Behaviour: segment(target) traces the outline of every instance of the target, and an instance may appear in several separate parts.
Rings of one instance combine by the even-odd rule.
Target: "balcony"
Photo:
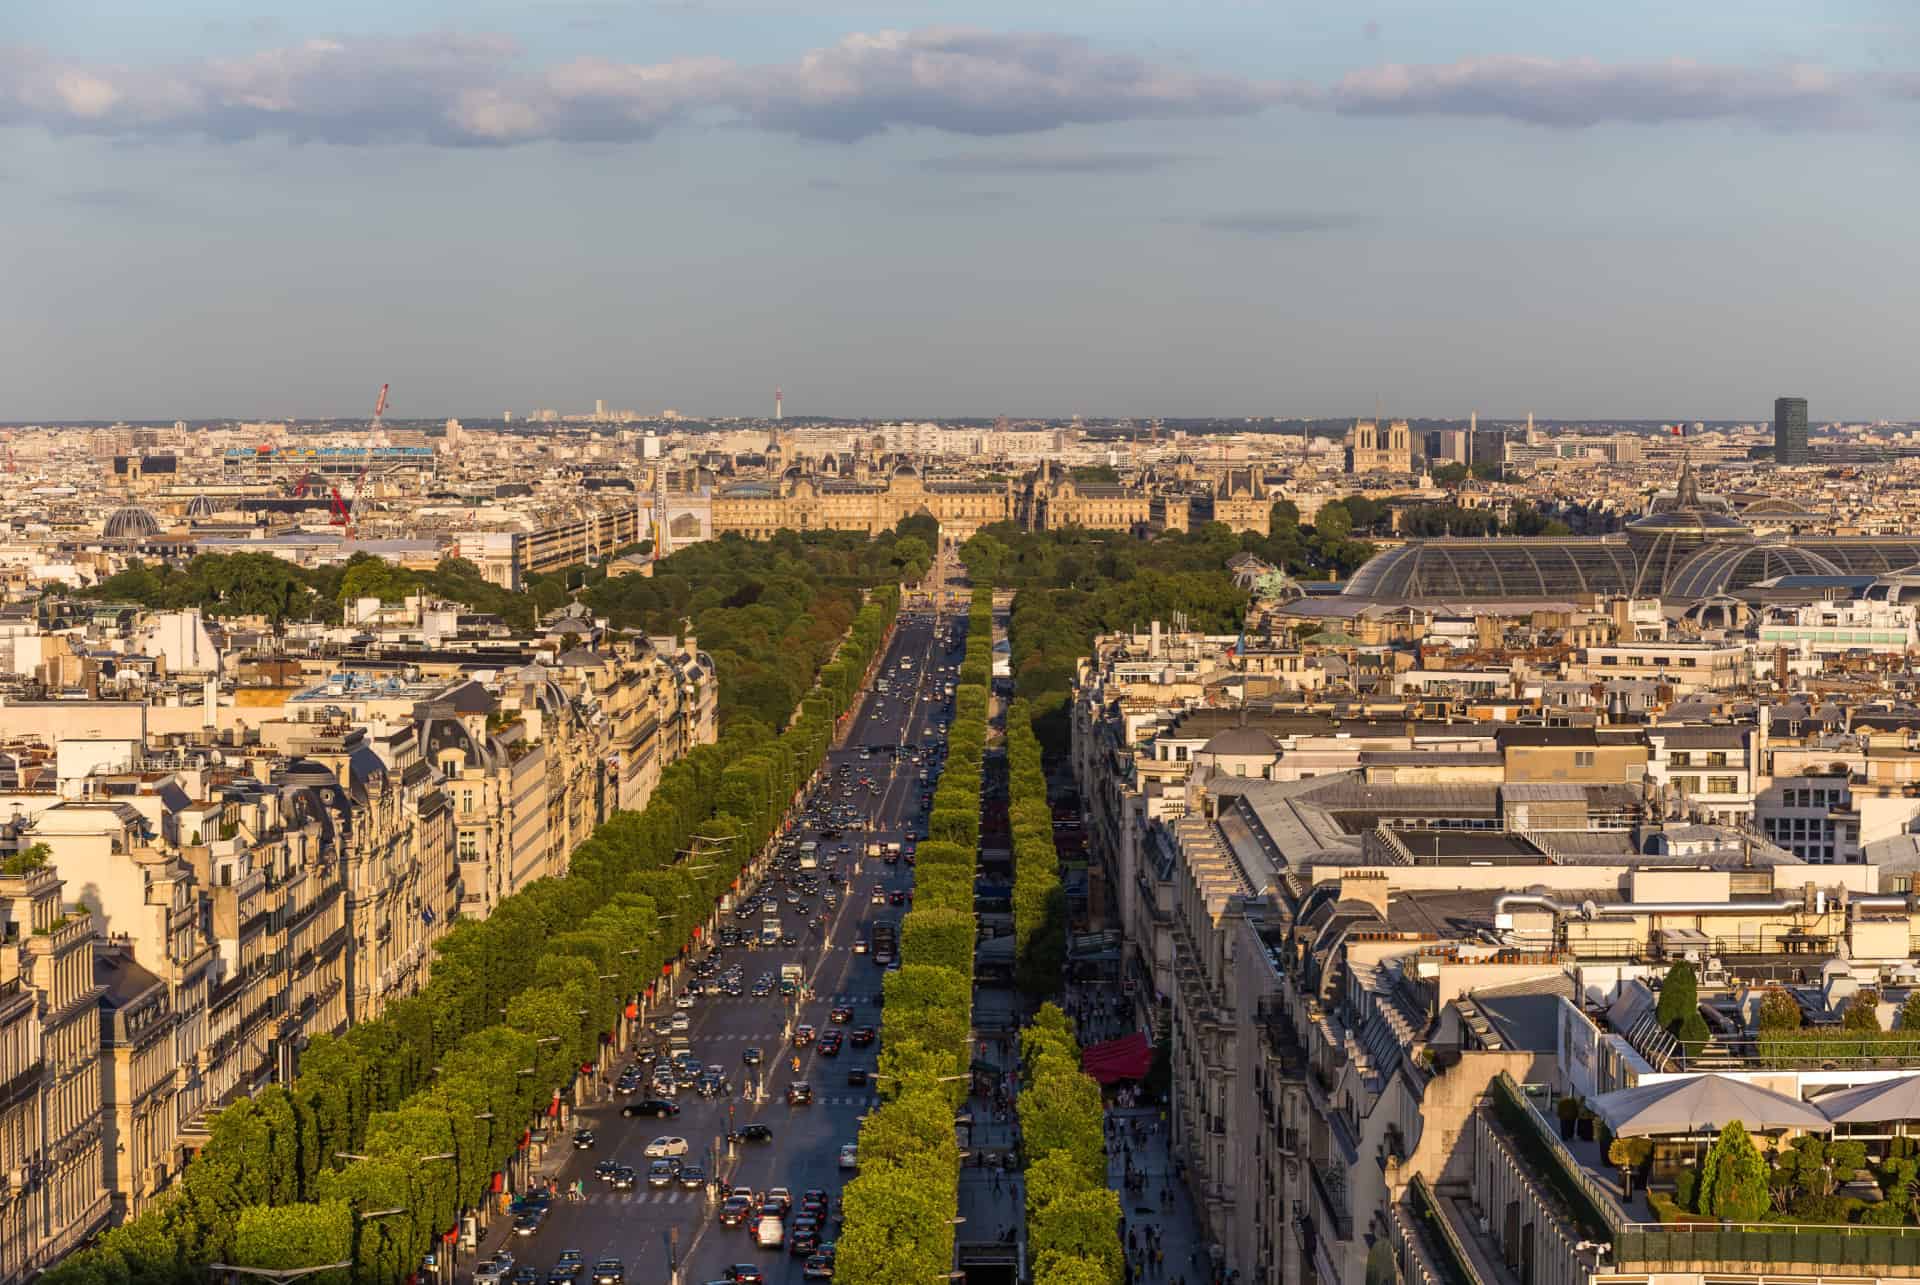
[[[1311,1184],[1326,1227],[1338,1241],[1351,1242],[1353,1235],[1353,1225],[1347,1194],[1343,1186],[1337,1198],[1330,1189],[1323,1174],[1324,1165],[1306,1165],[1311,1180]]]

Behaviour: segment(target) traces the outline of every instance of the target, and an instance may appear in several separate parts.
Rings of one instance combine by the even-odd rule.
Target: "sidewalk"
[[[1119,1193],[1122,1212],[1122,1238],[1126,1248],[1130,1281],[1164,1281],[1179,1285],[1216,1285],[1219,1273],[1189,1193],[1176,1173],[1167,1145],[1167,1124],[1159,1106],[1120,1106],[1110,1101],[1107,1111],[1108,1185]],[[1070,1013],[1077,1014],[1076,1027],[1083,1046],[1126,1035],[1138,1028],[1128,1000],[1114,984],[1071,984],[1064,999]]]

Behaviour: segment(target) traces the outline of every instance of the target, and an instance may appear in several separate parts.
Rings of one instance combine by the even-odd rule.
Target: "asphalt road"
[[[589,1267],[601,1257],[617,1257],[625,1263],[627,1285],[668,1283],[667,1233],[678,1228],[680,1283],[692,1285],[723,1279],[728,1264],[755,1262],[772,1282],[800,1282],[804,1257],[755,1248],[747,1230],[721,1227],[705,1191],[646,1188],[644,1148],[656,1136],[687,1138],[690,1160],[708,1164],[733,1123],[763,1122],[774,1130],[772,1144],[742,1145],[721,1166],[723,1184],[757,1188],[824,1189],[836,1198],[849,1173],[838,1168],[839,1148],[856,1140],[859,1120],[877,1101],[872,1087],[849,1087],[846,1072],[855,1066],[873,1070],[878,1047],[844,1047],[837,1057],[823,1057],[812,1047],[798,1051],[802,1067],[796,1078],[783,1031],[795,1001],[750,996],[702,995],[690,1013],[692,1055],[728,1072],[735,1094],[707,1100],[685,1090],[678,1097],[683,1113],[669,1120],[622,1118],[619,1099],[581,1111],[578,1122],[596,1131],[596,1146],[587,1151],[550,1151],[544,1168],[565,1183],[582,1180],[588,1193],[585,1202],[555,1200],[545,1226],[532,1236],[511,1238],[517,1263],[547,1271],[566,1248],[580,1251]],[[832,751],[819,793],[832,802],[851,802],[869,817],[870,831],[848,830],[838,840],[821,840],[824,855],[845,842],[854,851],[839,857],[838,879],[853,881],[822,934],[806,922],[823,908],[815,899],[802,912],[782,904],[782,923],[800,939],[794,948],[726,950],[723,959],[741,964],[747,984],[794,961],[805,967],[814,998],[798,1003],[797,1021],[825,1031],[836,1003],[854,1007],[851,1027],[880,1024],[881,970],[852,948],[872,918],[900,919],[906,905],[871,905],[872,892],[910,889],[912,868],[860,858],[865,843],[904,839],[932,782],[919,782],[920,764],[861,755],[862,745],[917,744],[946,717],[944,684],[956,676],[943,673],[935,696],[928,666],[959,666],[962,650],[944,648],[930,615],[904,616],[876,678],[888,678],[890,694],[867,690],[844,728],[845,749]],[[610,1157],[637,1169],[643,1183],[633,1192],[617,1192],[594,1176],[594,1165]],[[814,1088],[814,1105],[788,1108],[785,1088],[798,1077]],[[756,1103],[740,1095],[750,1074],[764,1074],[764,1100]],[[941,631],[964,646],[965,614],[944,619]],[[841,763],[852,764],[853,796],[844,798],[833,774]],[[722,919],[757,937],[762,915]],[[742,1065],[743,1051],[760,1048],[766,1060],[758,1069]],[[816,827],[797,827],[795,839],[818,839]],[[857,788],[862,776],[872,776],[875,790]],[[770,880],[765,891],[785,892]]]

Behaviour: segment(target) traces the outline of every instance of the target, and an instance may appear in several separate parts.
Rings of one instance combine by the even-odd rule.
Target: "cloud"
[[[1264,239],[1283,239],[1345,229],[1371,222],[1372,216],[1355,213],[1287,211],[1269,211],[1205,216],[1173,220],[1219,232]]]
[[[928,158],[921,167],[934,172],[971,175],[1135,175],[1163,170],[1183,163],[1184,157],[1172,152],[1099,152],[1037,154],[1019,153],[968,153]]]
[[[1247,114],[1266,106],[1272,91],[1243,79],[1170,69],[1068,36],[938,28],[851,35],[788,63],[750,68],[718,58],[683,58],[645,65],[591,56],[524,72],[518,50],[505,38],[441,33],[405,39],[317,39],[236,58],[210,58],[166,68],[80,65],[16,47],[0,50],[0,124],[35,123],[56,131],[128,137],[204,136],[223,141],[277,133],[294,140],[352,144],[416,141],[447,145],[499,145],[533,141],[643,141],[670,124],[710,111],[768,130],[822,140],[853,141],[895,128],[918,127],[981,137],[1039,132],[1071,124]]]
[[[1862,122],[1864,114],[1856,87],[1824,68],[1796,63],[1767,69],[1712,65],[1684,59],[1634,64],[1608,64],[1589,59],[1557,59],[1521,56],[1488,56],[1439,65],[1387,64],[1347,74],[1318,98],[1325,106],[1348,115],[1492,117],[1553,128],[1582,128],[1606,123],[1651,124],[1736,118],[1781,128],[1834,127]]]
[[[1042,133],[1067,126],[1244,116],[1282,105],[1352,116],[1484,116],[1555,128],[1733,119],[1781,127],[1829,127],[1859,122],[1872,98],[1912,94],[1911,80],[1851,78],[1805,64],[1759,69],[1675,61],[1635,64],[1513,56],[1479,57],[1444,65],[1385,64],[1353,72],[1326,87],[1192,71],[1101,48],[1077,36],[940,28],[851,34],[784,63],[750,66],[722,58],[688,57],[643,64],[590,56],[536,67],[505,37],[443,32],[400,38],[321,38],[240,55],[158,66],[84,63],[17,46],[0,47],[0,123],[135,141],[179,137],[237,140],[262,136],[346,145],[415,142],[444,146],[501,146],[533,142],[632,144],[680,122],[706,118],[814,140],[851,142],[892,130],[915,128],[982,138]],[[1141,152],[1130,156],[951,158],[928,163],[963,173],[1136,173],[1171,162]],[[603,13],[604,0],[581,0],[573,9]]]

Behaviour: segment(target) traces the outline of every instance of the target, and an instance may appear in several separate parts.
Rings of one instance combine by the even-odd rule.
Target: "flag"
[[[1672,435],[1679,437],[1685,437],[1685,426],[1681,424],[1676,424],[1670,427]]]

